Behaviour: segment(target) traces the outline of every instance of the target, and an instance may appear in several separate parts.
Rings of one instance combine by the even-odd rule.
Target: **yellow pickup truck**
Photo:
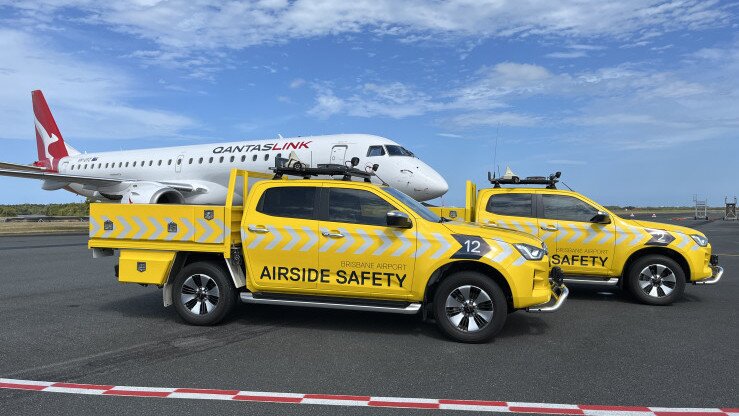
[[[654,305],[668,305],[681,296],[687,283],[710,285],[717,283],[724,272],[705,235],[694,229],[669,224],[621,218],[596,202],[578,193],[556,189],[559,173],[546,177],[524,178],[489,178],[495,186],[478,191],[473,183],[468,181],[466,187],[466,206],[462,208],[435,207],[431,210],[443,217],[456,217],[476,222],[486,227],[524,231],[537,236],[544,241],[550,253],[550,265],[562,268],[565,283],[586,283],[610,286],[619,285],[630,292],[641,302]],[[547,185],[539,188],[522,185]],[[513,185],[505,188],[500,185]]]
[[[460,342],[481,342],[492,338],[502,327],[509,312],[519,309],[535,312],[553,312],[561,307],[568,295],[557,268],[551,269],[547,252],[538,238],[518,231],[482,227],[475,224],[444,220],[398,190],[366,182],[370,173],[346,167],[275,169],[275,177],[244,171],[232,170],[225,206],[91,204],[89,245],[95,257],[121,253],[116,271],[119,281],[162,287],[165,307],[172,304],[184,321],[197,325],[212,325],[222,320],[239,300],[246,303],[304,306],[411,314],[432,315],[443,333]],[[305,179],[315,175],[340,175],[344,180]],[[285,179],[293,174],[303,179]]]

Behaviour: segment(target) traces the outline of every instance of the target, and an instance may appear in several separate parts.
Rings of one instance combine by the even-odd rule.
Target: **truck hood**
[[[497,239],[512,244],[519,243],[523,243],[538,247],[542,247],[542,241],[537,237],[530,234],[519,231],[490,226],[485,226],[473,223],[458,221],[444,222],[445,227],[455,234],[464,234],[478,236],[488,239]]]
[[[628,224],[634,226],[646,228],[658,229],[667,231],[671,231],[681,233],[689,235],[695,234],[700,235],[705,237],[705,235],[701,232],[692,228],[663,223],[649,221],[637,220],[632,220],[622,219]]]

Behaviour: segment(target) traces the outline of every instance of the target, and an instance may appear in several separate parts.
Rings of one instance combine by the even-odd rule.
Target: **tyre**
[[[633,263],[629,270],[627,284],[630,292],[642,303],[653,305],[669,305],[681,296],[684,291],[686,280],[684,271],[675,261],[668,257],[660,255],[649,255],[641,258]]]
[[[236,291],[231,280],[222,267],[210,262],[197,262],[186,266],[178,274],[173,283],[173,303],[178,314],[186,322],[195,325],[215,325],[231,312],[236,303]]]
[[[502,289],[489,277],[477,272],[460,272],[452,275],[442,281],[436,291],[433,300],[433,309],[437,324],[444,334],[457,341],[472,343],[488,341],[500,331],[507,317],[507,303]]]

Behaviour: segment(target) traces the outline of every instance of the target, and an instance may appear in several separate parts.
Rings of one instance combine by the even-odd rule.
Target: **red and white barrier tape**
[[[534,414],[598,415],[635,416],[651,415],[666,416],[739,416],[739,408],[675,408],[624,406],[579,405],[470,400],[429,399],[415,398],[361,396],[268,392],[208,389],[145,387],[102,385],[7,379],[0,378],[0,389],[23,390],[57,393],[184,399],[265,402],[343,406],[361,406],[418,409],[433,409]]]

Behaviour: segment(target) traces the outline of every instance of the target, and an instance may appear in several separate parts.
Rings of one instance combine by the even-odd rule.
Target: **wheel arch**
[[[172,282],[178,273],[185,267],[191,264],[199,262],[209,262],[221,267],[224,271],[231,279],[237,289],[245,286],[245,280],[243,266],[238,259],[227,259],[220,253],[184,252],[177,252],[175,259],[163,287],[163,303],[166,308],[172,304]]]
[[[507,304],[510,311],[514,310],[512,290],[507,280],[502,273],[494,267],[478,261],[462,260],[445,264],[436,269],[432,274],[425,288],[424,301],[424,305],[430,305],[440,282],[449,276],[459,272],[470,271],[477,272],[489,277],[498,284],[505,294]]]
[[[633,265],[638,259],[648,255],[662,255],[673,260],[681,267],[685,277],[686,283],[690,281],[691,271],[687,259],[678,252],[672,249],[664,247],[646,247],[636,251],[629,256],[624,264],[621,273],[622,278],[621,279],[620,284],[623,288]]]

